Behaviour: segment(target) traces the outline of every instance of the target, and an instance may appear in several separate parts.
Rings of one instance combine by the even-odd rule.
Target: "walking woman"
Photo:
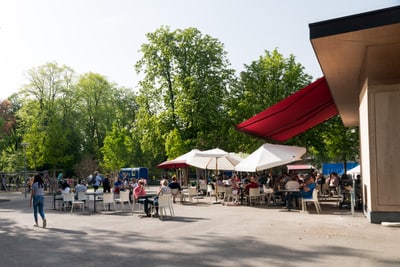
[[[34,219],[35,221],[34,227],[38,227],[38,217],[38,215],[37,217],[38,210],[43,222],[43,228],[46,228],[47,223],[46,220],[44,212],[44,185],[42,177],[38,174],[36,174],[33,182],[30,201],[30,207],[32,207],[32,200],[33,202]]]

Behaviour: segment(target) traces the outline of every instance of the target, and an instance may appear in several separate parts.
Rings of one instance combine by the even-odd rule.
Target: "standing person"
[[[99,171],[95,171],[94,176],[94,182],[93,184],[94,192],[96,192],[100,185],[102,181],[102,179],[98,172]]]
[[[326,183],[330,184],[329,185],[330,190],[330,194],[333,196],[334,194],[338,194],[339,178],[338,174],[336,172],[332,172],[329,177],[330,178],[326,179]]]
[[[7,187],[7,180],[5,176],[3,174],[2,176],[2,189],[5,191],[9,191]]]
[[[57,177],[58,187],[61,188],[62,184],[63,180],[62,182],[63,178],[63,174],[64,173],[60,172]]]
[[[103,181],[103,192],[106,193],[110,193],[111,191],[111,187],[110,176],[108,173],[105,177],[105,179]]]
[[[38,227],[38,218],[37,213],[39,212],[43,222],[43,228],[46,228],[47,224],[47,223],[44,212],[44,185],[42,177],[38,174],[36,174],[34,178],[34,179],[31,192],[30,202],[30,206],[31,208],[33,204],[34,218],[35,222],[34,227]]]

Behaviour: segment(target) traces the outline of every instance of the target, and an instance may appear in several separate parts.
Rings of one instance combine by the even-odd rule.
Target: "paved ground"
[[[106,214],[99,214],[75,212],[71,214],[65,212],[51,210],[51,196],[46,197],[46,212],[48,223],[48,229],[33,228],[33,215],[23,194],[0,192],[0,199],[10,201],[0,201],[0,246],[1,266],[132,266],[309,266],[400,266],[400,254],[398,249],[400,237],[400,228],[388,227],[369,223],[363,215],[358,213],[353,217],[348,211],[322,205],[323,213],[317,216],[312,206],[308,212],[280,212],[279,208],[259,208],[243,206],[223,206],[219,204],[210,204],[212,199],[205,199],[196,204],[175,205],[175,217],[162,220],[155,218],[139,218],[137,214],[124,213]]]

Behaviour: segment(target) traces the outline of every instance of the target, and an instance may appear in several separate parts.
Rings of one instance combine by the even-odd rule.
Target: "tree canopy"
[[[28,143],[26,154],[28,168],[38,170],[63,170],[69,175],[85,176],[98,169],[105,172],[114,172],[123,167],[142,166],[152,169],[163,160],[172,159],[194,148],[207,149],[218,147],[230,151],[250,153],[267,140],[257,139],[236,131],[236,125],[280,101],[310,83],[312,79],[292,54],[285,58],[277,49],[266,51],[257,59],[244,66],[244,70],[237,76],[231,67],[224,46],[218,39],[203,34],[196,28],[172,30],[168,27],[162,27],[146,35],[147,41],[139,48],[142,56],[138,62],[133,62],[136,72],[142,77],[138,84],[138,91],[120,87],[101,74],[89,72],[79,75],[70,67],[51,62],[33,68],[27,72],[28,81],[18,93],[0,103],[0,163],[3,171],[17,171],[22,169],[22,142]],[[285,143],[307,147],[308,157],[319,165],[321,162],[359,160],[358,128],[345,128],[337,116],[288,141]]]

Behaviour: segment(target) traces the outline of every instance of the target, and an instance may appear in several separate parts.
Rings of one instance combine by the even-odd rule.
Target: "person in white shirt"
[[[285,189],[289,190],[293,190],[301,188],[300,187],[300,185],[295,176],[292,176],[291,180],[286,183],[285,188]]]

